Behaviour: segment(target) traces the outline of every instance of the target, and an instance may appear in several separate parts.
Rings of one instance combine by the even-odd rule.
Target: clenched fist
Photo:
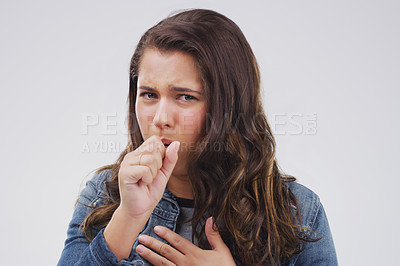
[[[145,215],[149,216],[162,197],[164,191],[168,181],[178,159],[178,153],[180,142],[174,141],[166,148],[158,136],[152,136],[145,141],[142,145],[135,150],[127,154],[122,161],[119,172],[119,188],[121,201],[119,209],[128,216],[133,218]]]

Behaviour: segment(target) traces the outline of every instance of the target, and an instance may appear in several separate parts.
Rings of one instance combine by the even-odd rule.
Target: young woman
[[[254,54],[238,26],[228,18],[214,11],[197,9],[183,12],[167,18],[148,30],[141,38],[132,58],[130,67],[129,110],[129,144],[116,163],[99,169],[80,194],[68,231],[68,235],[59,265],[300,265],[337,265],[336,255],[327,219],[318,196],[308,189],[295,182],[295,178],[281,174],[275,159],[275,142],[262,107],[260,91],[260,74]]]

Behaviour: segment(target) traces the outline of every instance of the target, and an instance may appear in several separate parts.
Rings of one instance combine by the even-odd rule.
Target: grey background
[[[284,171],[297,177],[299,181],[314,190],[320,197],[326,209],[337,250],[340,265],[396,265],[399,238],[397,190],[400,184],[398,171],[399,131],[399,46],[400,2],[383,0],[287,1],[185,1],[26,1],[0,2],[0,60],[1,160],[2,164],[1,191],[2,200],[1,209],[0,265],[55,265],[62,250],[67,228],[79,190],[97,167],[114,162],[126,142],[125,119],[129,61],[139,37],[148,28],[175,10],[194,7],[211,8],[228,16],[240,26],[254,50],[262,73],[264,102],[268,117],[276,133],[278,162]],[[307,133],[307,116],[316,114],[311,134]],[[99,120],[85,132],[84,116]],[[96,150],[96,143],[104,148]]]

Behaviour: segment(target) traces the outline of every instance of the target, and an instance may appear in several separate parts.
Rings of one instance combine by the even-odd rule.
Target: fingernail
[[[149,239],[148,238],[146,235],[140,235],[138,240],[140,241],[138,242],[145,243],[147,243],[145,242]]]
[[[210,220],[209,218],[209,225],[213,231],[214,231],[218,230],[217,225],[213,222],[215,222],[213,217],[212,216]]]
[[[175,150],[178,151],[180,147],[180,143],[179,140],[175,146]]]
[[[140,246],[137,246],[136,251],[139,253],[143,253],[144,251],[144,247],[142,245],[138,245]]]
[[[161,233],[162,229],[160,226],[156,226],[155,228],[154,226],[154,232],[157,234]]]

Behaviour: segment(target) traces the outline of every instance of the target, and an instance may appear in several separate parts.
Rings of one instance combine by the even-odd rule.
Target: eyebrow
[[[196,93],[200,95],[204,94],[198,91],[187,88],[177,87],[172,87],[168,89],[171,90],[181,92],[187,92]],[[156,90],[154,88],[146,86],[140,86],[139,89],[144,90],[153,91],[151,92],[156,92]]]

